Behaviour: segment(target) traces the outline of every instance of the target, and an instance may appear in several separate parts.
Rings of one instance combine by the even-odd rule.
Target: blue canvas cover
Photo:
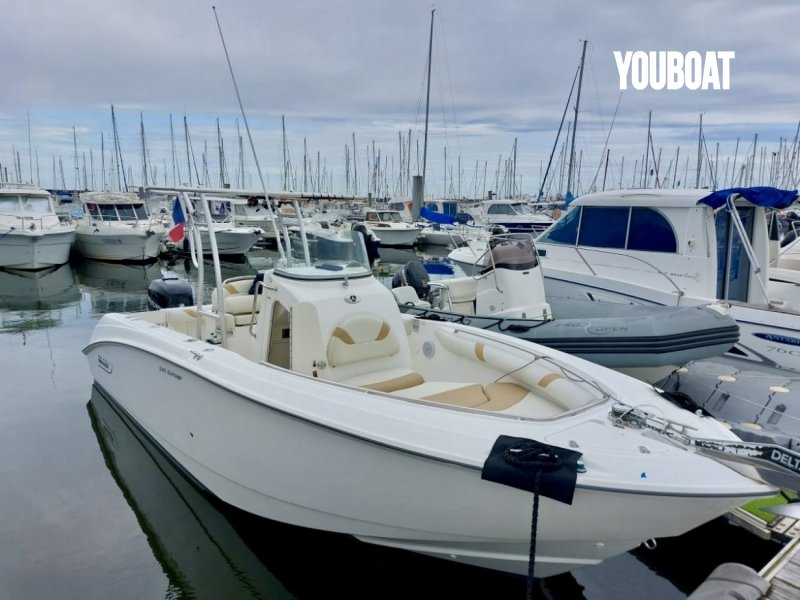
[[[715,209],[725,204],[728,197],[732,194],[737,193],[754,205],[766,208],[782,209],[791,205],[798,197],[798,190],[781,190],[773,187],[761,186],[762,187],[738,188],[732,188],[716,191],[700,199],[697,204],[705,204]]]
[[[455,216],[441,213],[440,212],[431,210],[423,206],[420,211],[420,216],[431,222],[435,223],[444,224],[453,224],[456,220]]]

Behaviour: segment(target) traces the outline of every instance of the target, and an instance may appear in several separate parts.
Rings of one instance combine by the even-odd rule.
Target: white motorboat
[[[542,577],[593,564],[637,546],[642,540],[681,534],[753,498],[775,494],[775,488],[759,477],[752,454],[770,458],[770,453],[741,441],[715,420],[682,409],[664,399],[652,386],[573,356],[504,335],[453,323],[420,320],[400,313],[391,291],[373,277],[360,233],[348,232],[353,241],[350,256],[311,255],[324,246],[302,243],[302,251],[287,240],[281,248],[284,263],[257,276],[219,280],[208,304],[132,314],[107,314],[97,323],[85,351],[95,383],[201,486],[228,504],[267,518],[306,527],[350,534],[363,541],[510,572],[526,573],[530,558],[531,492],[504,484],[491,466],[504,455],[491,453],[510,437],[509,463],[526,462],[518,450],[534,448],[535,457],[551,460],[565,484],[543,493],[538,505],[535,574]],[[521,474],[535,483],[549,476],[533,467]]]
[[[231,211],[231,197],[222,198],[208,198],[209,214],[211,218],[207,221],[202,215],[196,225],[202,241],[202,247],[206,255],[210,255],[212,251],[212,244],[209,231],[213,231],[216,242],[217,253],[222,256],[238,256],[246,254],[262,237],[263,231],[260,227],[250,226],[237,226]],[[185,252],[190,252],[189,241],[186,237],[181,248]]]
[[[466,215],[459,215],[456,202],[434,201],[426,201],[420,212],[421,220],[415,224],[420,229],[419,240],[422,245],[431,246],[457,247],[465,243],[468,225],[465,221]]]
[[[396,247],[413,247],[420,233],[419,228],[403,220],[399,211],[387,209],[368,209],[365,213],[363,223],[370,228],[380,240],[381,246]]]
[[[269,209],[263,196],[253,196],[246,198],[230,198],[230,204],[234,223],[237,227],[250,228],[259,228],[262,232],[262,239],[267,242],[274,243],[276,240],[276,216],[274,212]]]
[[[554,220],[551,215],[544,211],[535,211],[526,201],[514,199],[495,199],[483,200],[466,208],[467,213],[472,216],[476,224],[489,228],[496,226],[504,227],[509,233],[529,233],[537,235],[552,225]]]
[[[780,269],[768,269],[770,247],[765,206],[777,208],[789,205],[797,196],[797,192],[784,192],[770,188],[739,188],[711,193],[707,190],[638,190],[603,192],[577,198],[558,222],[537,238],[548,300],[555,303],[561,298],[577,298],[608,302],[691,306],[719,300],[727,303],[741,330],[740,341],[727,355],[750,364],[800,371],[800,311],[800,287],[775,279]]]
[[[392,281],[393,291],[402,311],[420,318],[467,322],[472,326],[500,332],[551,347],[626,373],[651,383],[656,383],[690,361],[722,355],[739,340],[739,327],[720,302],[703,306],[635,306],[628,304],[601,304],[587,300],[562,300],[551,305],[547,300],[540,264],[532,235],[519,233],[492,235],[480,262],[481,268],[472,276],[449,278],[432,281],[420,263],[414,260],[397,272]]]
[[[75,251],[83,257],[97,260],[127,262],[145,262],[154,261],[159,255],[166,233],[166,228],[159,217],[149,215],[142,200],[134,192],[104,191],[85,192],[80,195],[80,201],[83,208],[83,217],[78,221],[75,239]]]
[[[30,184],[3,183],[0,186],[0,267],[27,270],[38,270],[68,263],[70,251],[75,237],[75,225],[67,220],[61,220],[56,213],[52,193]]]

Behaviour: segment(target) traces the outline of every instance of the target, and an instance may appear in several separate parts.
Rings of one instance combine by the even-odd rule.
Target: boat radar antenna
[[[225,55],[231,77],[245,128],[248,138],[260,182],[265,195],[265,204],[270,215],[272,223],[278,242],[277,246],[282,260],[286,261],[291,254],[287,248],[285,251],[281,242],[282,240],[276,219],[269,200],[269,197],[249,126],[242,102],[227,48],[215,6],[212,6],[212,8]],[[288,239],[283,241],[288,245]]]

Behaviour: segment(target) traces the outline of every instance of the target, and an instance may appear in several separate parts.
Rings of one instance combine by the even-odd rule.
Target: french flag
[[[172,226],[168,233],[169,238],[175,243],[179,242],[184,238],[185,232],[185,218],[183,210],[178,198],[176,196],[174,203],[172,213]]]

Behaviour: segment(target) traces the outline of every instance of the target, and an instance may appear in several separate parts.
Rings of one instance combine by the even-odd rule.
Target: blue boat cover
[[[426,207],[422,207],[420,211],[420,216],[432,222],[442,224],[453,224],[456,220],[455,216],[441,213],[440,212],[431,210]]]
[[[454,275],[454,270],[452,265],[444,263],[435,263],[427,262],[422,264],[427,273],[431,274]]]
[[[705,204],[715,209],[725,204],[728,197],[732,194],[736,193],[743,197],[751,203],[760,207],[782,209],[791,205],[798,197],[798,190],[782,190],[771,187],[763,186],[761,187],[739,188],[732,188],[716,191],[699,200],[698,204]]]

